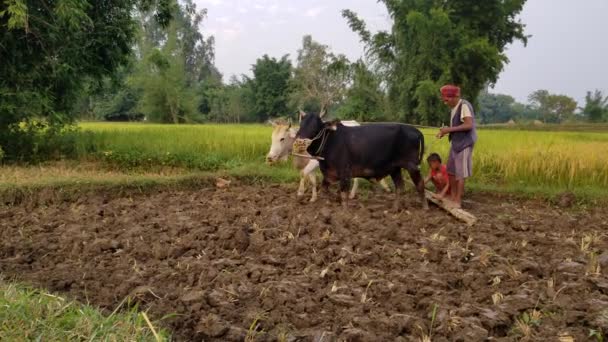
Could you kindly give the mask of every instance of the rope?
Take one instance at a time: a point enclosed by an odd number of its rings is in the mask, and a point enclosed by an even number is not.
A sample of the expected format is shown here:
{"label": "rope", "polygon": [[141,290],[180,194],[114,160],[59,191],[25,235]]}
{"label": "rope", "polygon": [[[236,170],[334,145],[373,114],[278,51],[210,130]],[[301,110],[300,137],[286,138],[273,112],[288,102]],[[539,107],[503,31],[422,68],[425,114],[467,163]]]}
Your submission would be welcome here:
{"label": "rope", "polygon": [[[439,129],[446,126],[434,126],[418,125],[406,123],[404,123],[404,124],[417,128]],[[396,122],[362,122],[362,124],[379,124],[388,123],[393,124]]]}
{"label": "rope", "polygon": [[328,130],[327,126],[320,131],[320,133],[313,139],[312,140],[313,142],[318,139],[320,134],[322,139],[320,146],[319,144],[319,147],[314,155],[315,156],[319,156],[322,152],[323,148],[324,148],[327,141],[328,136],[329,135],[324,133],[327,133]]}
{"label": "rope", "polygon": [[293,156],[305,158],[317,160],[326,160],[322,157],[316,157],[314,156],[301,154],[293,152],[292,154]]}

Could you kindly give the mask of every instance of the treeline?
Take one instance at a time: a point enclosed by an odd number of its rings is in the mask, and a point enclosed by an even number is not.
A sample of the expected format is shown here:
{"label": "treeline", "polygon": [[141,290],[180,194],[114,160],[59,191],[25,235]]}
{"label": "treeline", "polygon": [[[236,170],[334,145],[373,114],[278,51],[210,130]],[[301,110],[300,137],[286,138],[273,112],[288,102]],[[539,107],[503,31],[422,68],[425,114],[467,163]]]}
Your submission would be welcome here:
{"label": "treeline", "polygon": [[356,117],[361,120],[389,119],[385,114],[385,95],[380,87],[380,80],[363,61],[350,62],[345,56],[332,53],[329,47],[314,41],[311,36],[303,37],[302,44],[294,62],[287,55],[277,58],[264,55],[257,59],[251,70],[251,76],[232,77],[228,82],[224,82],[214,63],[213,37],[204,38],[198,28],[200,21],[205,18],[205,12],[192,12],[194,5],[190,3],[187,7],[179,6],[175,15],[180,20],[172,23],[164,33],[150,17],[142,17],[142,34],[129,65],[119,71],[119,80],[107,78],[101,88],[88,87],[83,92],[74,113],[80,119],[119,121],[134,121],[145,120],[164,123],[187,123],[218,122],[223,123],[262,122],[272,117],[293,115],[298,109],[313,111],[330,110],[339,116]]}
{"label": "treeline", "polygon": [[365,23],[351,10],[343,10],[344,18],[366,47],[366,57],[357,61],[348,61],[345,56],[334,54],[329,47],[316,42],[309,35],[303,38],[301,47],[293,61],[287,55],[280,58],[261,56],[252,67],[251,76],[234,77],[226,82],[214,66],[213,37],[204,38],[199,28],[206,12],[197,12],[191,0],[178,2],[174,10],[174,19],[168,27],[159,26],[150,15],[138,14],[139,37],[129,64],[120,71],[122,79],[97,93],[85,92],[76,114],[84,118],[114,120],[138,120],[143,118],[158,122],[261,122],[270,117],[289,115],[299,109],[314,111],[327,110],[335,116],[353,118],[364,121],[390,120],[435,125],[445,121],[446,111],[438,95],[439,86],[446,83],[456,83],[462,86],[465,97],[475,102],[486,84],[495,82],[507,61],[504,51],[505,46],[515,40],[527,41],[523,24],[515,19],[526,0],[509,1],[491,0],[479,4],[470,0],[438,1],[382,1],[394,22],[391,30],[373,34],[367,30]]}
{"label": "treeline", "polygon": [[538,90],[529,95],[527,104],[518,103],[512,96],[502,94],[492,94],[485,90],[480,93],[478,100],[478,118],[481,123],[488,124],[513,122],[520,123],[540,122],[545,123],[569,123],[586,122],[593,123],[608,122],[608,96],[604,96],[601,91],[587,92],[584,105],[579,107],[578,103],[571,97],[564,95],[552,94],[545,90]]}
{"label": "treeline", "polygon": [[0,155],[10,160],[33,160],[69,154],[72,145],[65,129],[76,119],[113,120],[145,120],[166,123],[231,122],[262,122],[271,117],[291,115],[299,109],[310,111],[328,110],[335,117],[353,118],[362,121],[398,121],[416,124],[439,125],[446,122],[448,113],[439,96],[438,88],[445,83],[459,84],[466,98],[480,106],[482,123],[501,122],[524,117],[549,122],[561,122],[582,117],[594,122],[606,120],[607,99],[600,92],[590,93],[582,110],[569,98],[540,91],[531,96],[529,105],[519,104],[507,96],[486,94],[483,90],[495,82],[507,61],[504,47],[515,41],[528,42],[523,23],[516,19],[526,0],[447,1],[381,0],[393,21],[391,30],[372,33],[354,11],[343,10],[345,21],[360,38],[367,52],[361,60],[351,61],[308,36],[304,37],[297,55],[279,57],[261,56],[252,66],[251,76],[240,76],[225,80],[215,66],[215,43],[212,36],[205,36],[200,28],[208,13],[203,9],[197,9],[193,0],[64,0],[58,1],[12,0],[0,3]]}

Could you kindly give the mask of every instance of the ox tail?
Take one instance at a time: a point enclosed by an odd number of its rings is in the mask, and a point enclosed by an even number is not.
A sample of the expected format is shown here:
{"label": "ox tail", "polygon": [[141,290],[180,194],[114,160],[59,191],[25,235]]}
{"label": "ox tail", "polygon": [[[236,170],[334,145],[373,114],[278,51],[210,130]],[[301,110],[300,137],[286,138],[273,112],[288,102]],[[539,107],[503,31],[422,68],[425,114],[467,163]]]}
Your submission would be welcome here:
{"label": "ox tail", "polygon": [[423,159],[425,152],[425,146],[424,135],[421,133],[423,132],[418,131],[419,133],[419,152],[418,157],[419,165],[421,165],[423,161]]}

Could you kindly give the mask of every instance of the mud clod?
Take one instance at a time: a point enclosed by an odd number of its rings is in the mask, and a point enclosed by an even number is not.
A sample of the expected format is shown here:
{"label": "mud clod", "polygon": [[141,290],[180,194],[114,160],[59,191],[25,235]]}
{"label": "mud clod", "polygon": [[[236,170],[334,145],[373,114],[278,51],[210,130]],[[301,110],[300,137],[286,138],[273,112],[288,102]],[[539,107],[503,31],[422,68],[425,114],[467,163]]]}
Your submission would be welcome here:
{"label": "mud clod", "polygon": [[293,186],[242,186],[233,183],[227,186],[187,191],[162,191],[152,194],[92,195],[70,202],[56,202],[44,206],[24,203],[0,208],[0,276],[41,287],[113,311],[127,296],[154,320],[169,315],[161,324],[172,331],[177,341],[241,341],[251,338],[256,341],[418,341],[432,330],[432,341],[518,340],[517,322],[529,324],[531,340],[552,341],[565,330],[578,341],[587,339],[589,332],[608,329],[608,284],[605,277],[608,270],[608,220],[603,208],[558,209],[551,203],[488,194],[473,196],[475,214],[479,221],[474,227],[467,227],[436,207],[423,212],[415,195],[402,197],[405,211],[391,212],[394,196],[378,192],[351,202],[347,211],[338,203],[324,199],[313,204],[296,202]]}

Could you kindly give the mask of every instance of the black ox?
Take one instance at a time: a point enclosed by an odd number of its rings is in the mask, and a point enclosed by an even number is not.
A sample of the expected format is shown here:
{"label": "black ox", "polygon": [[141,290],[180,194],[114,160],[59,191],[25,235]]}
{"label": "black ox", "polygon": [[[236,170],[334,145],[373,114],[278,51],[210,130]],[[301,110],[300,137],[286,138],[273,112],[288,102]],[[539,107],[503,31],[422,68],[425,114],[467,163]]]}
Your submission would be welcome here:
{"label": "black ox", "polygon": [[407,170],[419,194],[424,209],[428,208],[424,190],[424,183],[420,170],[420,165],[424,151],[424,135],[417,129],[408,125],[393,123],[369,124],[356,127],[349,127],[342,125],[339,121],[325,122],[317,115],[313,114],[303,115],[300,127],[296,137],[295,149],[305,149],[310,155],[319,159],[320,163],[320,168],[324,177],[322,185],[324,191],[328,192],[329,182],[339,182],[342,203],[346,208],[351,179],[356,177],[363,178],[373,181],[379,181],[390,174],[395,186],[397,197],[394,205],[398,210],[400,197],[404,190],[404,182],[401,172],[402,168]]}

